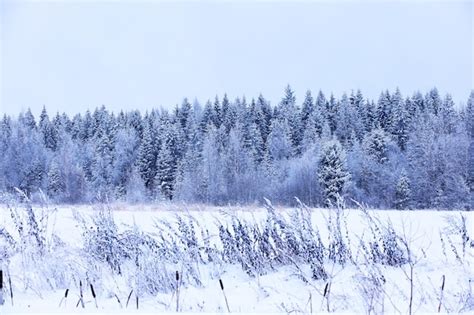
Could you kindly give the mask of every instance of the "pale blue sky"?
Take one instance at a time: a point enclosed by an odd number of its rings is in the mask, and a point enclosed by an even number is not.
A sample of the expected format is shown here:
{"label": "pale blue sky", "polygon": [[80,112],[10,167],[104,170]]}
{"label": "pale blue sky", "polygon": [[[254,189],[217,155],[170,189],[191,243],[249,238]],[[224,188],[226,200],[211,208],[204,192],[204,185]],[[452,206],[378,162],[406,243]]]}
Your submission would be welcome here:
{"label": "pale blue sky", "polygon": [[147,109],[160,106],[172,107],[186,97],[204,102],[226,92],[233,99],[244,94],[249,98],[262,94],[275,104],[279,101],[288,82],[296,91],[300,103],[306,90],[311,89],[315,94],[320,88],[327,94],[333,92],[339,97],[343,91],[360,88],[366,96],[376,99],[382,89],[400,87],[405,96],[417,89],[425,91],[436,85],[442,93],[451,92],[456,102],[465,102],[473,85],[473,7],[471,1],[439,2],[302,2],[218,2],[84,1],[65,2],[51,1],[32,1],[26,2],[3,0],[0,8],[1,52],[0,111],[15,114],[29,107],[38,115],[44,103],[50,112],[65,111],[70,114],[84,111],[103,104],[115,111],[122,109]]}

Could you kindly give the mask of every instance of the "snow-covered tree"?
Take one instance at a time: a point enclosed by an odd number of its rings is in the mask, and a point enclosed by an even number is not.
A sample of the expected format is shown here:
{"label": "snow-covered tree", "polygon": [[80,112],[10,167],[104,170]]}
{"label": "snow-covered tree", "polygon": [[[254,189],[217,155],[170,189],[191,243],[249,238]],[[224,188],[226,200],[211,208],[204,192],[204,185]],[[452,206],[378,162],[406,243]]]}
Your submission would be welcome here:
{"label": "snow-covered tree", "polygon": [[397,183],[395,194],[395,207],[398,209],[409,209],[411,206],[411,192],[410,181],[406,173],[402,172]]}
{"label": "snow-covered tree", "polygon": [[346,153],[338,140],[332,140],[324,144],[318,163],[318,173],[317,175],[321,184],[325,200],[327,205],[333,205],[337,202],[338,198],[343,196],[351,177],[347,169],[346,162]]}

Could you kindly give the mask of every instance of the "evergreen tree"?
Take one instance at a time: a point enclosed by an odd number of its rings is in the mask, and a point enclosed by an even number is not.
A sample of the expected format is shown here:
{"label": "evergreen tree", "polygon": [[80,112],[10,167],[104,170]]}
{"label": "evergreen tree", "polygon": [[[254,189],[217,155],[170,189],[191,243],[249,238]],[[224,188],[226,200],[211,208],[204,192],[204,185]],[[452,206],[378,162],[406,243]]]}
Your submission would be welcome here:
{"label": "evergreen tree", "polygon": [[301,118],[303,127],[306,128],[308,119],[312,114],[314,110],[315,107],[312,95],[310,90],[309,89],[306,93],[304,101],[302,105],[302,111]]}
{"label": "evergreen tree", "polygon": [[395,205],[396,209],[410,209],[411,197],[411,191],[409,178],[405,172],[402,172],[397,183],[395,195]]}
{"label": "evergreen tree", "polygon": [[343,145],[349,144],[352,134],[356,131],[354,127],[358,124],[357,119],[356,112],[349,100],[346,94],[344,93],[341,99],[340,103],[339,110],[336,117],[337,123],[337,128],[335,131],[336,135]]}
{"label": "evergreen tree", "polygon": [[172,149],[168,140],[163,143],[159,153],[158,154],[156,163],[157,169],[155,177],[155,182],[157,187],[159,187],[160,193],[165,197],[170,200],[172,200],[177,167],[177,162],[175,158],[172,153]]}
{"label": "evergreen tree", "polygon": [[339,198],[343,196],[351,177],[347,169],[346,162],[346,154],[340,143],[336,140],[331,140],[325,144],[318,162],[318,178],[323,190],[324,197],[327,205],[335,205]]}
{"label": "evergreen tree", "polygon": [[456,112],[454,108],[454,102],[450,94],[447,94],[441,106],[440,111],[440,116],[442,124],[442,131],[447,134],[449,134],[455,132],[457,116],[456,118]]}
{"label": "evergreen tree", "polygon": [[209,127],[209,125],[213,123],[214,119],[214,114],[211,102],[209,101],[207,101],[203,111],[200,123],[200,129],[202,133],[206,133],[208,131]]}
{"label": "evergreen tree", "polygon": [[378,128],[373,130],[367,134],[363,141],[363,146],[364,150],[369,157],[378,163],[382,164],[388,161],[388,154],[389,148],[391,141],[388,134],[382,128]]}
{"label": "evergreen tree", "polygon": [[286,121],[278,120],[274,120],[272,125],[272,129],[269,136],[268,145],[269,154],[271,159],[276,160],[289,159],[291,155],[292,151],[292,146],[290,129]]}
{"label": "evergreen tree", "polygon": [[50,198],[54,200],[61,200],[63,194],[65,190],[65,179],[63,174],[56,160],[54,160],[50,165],[47,177],[48,179],[47,192]]}
{"label": "evergreen tree", "polygon": [[442,103],[442,101],[438,91],[437,88],[433,88],[427,93],[425,97],[424,104],[427,110],[437,116],[439,113]]}
{"label": "evergreen tree", "polygon": [[294,94],[294,92],[288,84],[285,89],[285,94],[280,103],[278,107],[278,111],[280,118],[290,120],[293,115],[293,112],[296,105],[296,98]]}
{"label": "evergreen tree", "polygon": [[330,129],[332,135],[336,130],[338,126],[337,117],[337,116],[339,109],[339,104],[333,95],[332,93],[329,100],[326,104],[326,113],[327,117],[326,118],[328,122]]}
{"label": "evergreen tree", "polygon": [[220,104],[219,99],[216,94],[214,103],[212,119],[214,126],[218,129],[219,129],[221,125],[223,120],[223,116],[222,111]]}
{"label": "evergreen tree", "polygon": [[468,152],[467,156],[468,162],[467,160],[468,169],[467,182],[469,186],[470,190],[470,194],[469,209],[474,209],[474,89],[470,94],[469,98],[467,102],[466,113],[466,118],[465,118],[468,137]]}
{"label": "evergreen tree", "polygon": [[405,106],[406,104],[402,97],[400,92],[398,88],[392,98],[393,110],[391,131],[397,142],[397,143],[401,150],[405,150],[407,141],[408,141],[410,124],[408,111]]}
{"label": "evergreen tree", "polygon": [[29,107],[26,112],[26,113],[20,115],[19,120],[20,122],[30,130],[36,130],[36,122],[34,117]]}
{"label": "evergreen tree", "polygon": [[153,186],[154,178],[156,174],[156,154],[153,136],[151,129],[150,122],[145,121],[143,132],[143,137],[140,144],[138,151],[137,166],[146,188],[151,191],[154,187]]}
{"label": "evergreen tree", "polygon": [[393,106],[392,100],[390,94],[388,91],[382,92],[379,98],[377,106],[377,120],[378,126],[384,129],[385,131],[390,132],[392,131],[392,119],[393,113],[392,104]]}

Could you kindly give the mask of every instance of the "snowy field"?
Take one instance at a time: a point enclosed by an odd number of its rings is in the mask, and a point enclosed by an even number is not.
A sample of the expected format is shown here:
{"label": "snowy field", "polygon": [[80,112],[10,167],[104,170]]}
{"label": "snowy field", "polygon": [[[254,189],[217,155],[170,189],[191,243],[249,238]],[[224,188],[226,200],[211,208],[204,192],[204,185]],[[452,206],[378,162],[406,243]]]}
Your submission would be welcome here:
{"label": "snowy field", "polygon": [[0,313],[41,313],[189,312],[348,312],[367,313],[474,312],[473,213],[454,211],[385,211],[354,209],[338,210],[297,208],[293,209],[271,208],[226,208],[198,206],[132,206],[118,204],[109,206],[33,206],[33,212],[24,205],[2,205],[0,209],[0,265],[4,273],[4,305],[0,307]]}

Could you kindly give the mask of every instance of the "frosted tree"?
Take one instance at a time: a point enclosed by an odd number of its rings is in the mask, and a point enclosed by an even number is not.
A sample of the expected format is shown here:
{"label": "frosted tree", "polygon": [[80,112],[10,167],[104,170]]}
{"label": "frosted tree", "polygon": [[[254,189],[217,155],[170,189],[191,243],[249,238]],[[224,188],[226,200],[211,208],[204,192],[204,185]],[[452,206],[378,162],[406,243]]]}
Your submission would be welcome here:
{"label": "frosted tree", "polygon": [[284,96],[280,102],[278,106],[278,108],[279,116],[284,119],[290,120],[294,114],[294,110],[296,106],[296,98],[294,92],[288,84],[285,89]]}
{"label": "frosted tree", "polygon": [[265,146],[259,129],[256,123],[251,123],[247,131],[247,135],[244,139],[244,146],[249,153],[255,163],[260,163],[263,159],[265,152]]}
{"label": "frosted tree", "polygon": [[[104,133],[101,137],[96,139],[95,148],[95,155],[93,160],[92,169],[92,188],[93,186],[92,194],[100,200],[105,200],[110,197],[112,180],[112,172],[113,150],[113,144],[110,135]],[[99,133],[95,134],[98,135]]]}
{"label": "frosted tree", "polygon": [[168,142],[164,142],[159,153],[158,152],[156,164],[157,168],[155,178],[155,183],[158,188],[160,193],[168,199],[172,201],[173,195],[173,191],[176,173],[177,165],[177,160],[173,157],[171,149]]}
{"label": "frosted tree", "polygon": [[20,114],[18,120],[26,127],[31,130],[36,130],[36,122],[33,114],[32,113],[30,108],[28,108],[26,112],[24,114]]}
{"label": "frosted tree", "polygon": [[378,126],[384,129],[385,131],[390,132],[392,129],[392,119],[393,111],[392,107],[393,105],[389,91],[382,92],[378,100],[377,107],[377,122]]}
{"label": "frosted tree", "polygon": [[351,93],[350,101],[353,106],[355,110],[357,119],[354,122],[354,129],[358,140],[361,140],[365,134],[367,122],[367,108],[362,92],[359,90],[357,90],[356,94]]}
{"label": "frosted tree", "polygon": [[471,210],[474,209],[474,89],[470,94],[469,98],[467,102],[466,113],[466,125],[469,142],[468,151],[468,159],[467,163],[468,167],[468,172],[467,181],[470,188],[470,200],[469,207]]}
{"label": "frosted tree", "polygon": [[309,89],[306,93],[305,98],[302,105],[302,110],[301,119],[303,123],[303,124],[304,129],[307,125],[307,122],[309,118],[312,114],[315,108],[314,101],[310,90]]}
{"label": "frosted tree", "polygon": [[289,159],[291,155],[292,151],[292,146],[290,129],[286,120],[274,120],[272,126],[268,141],[268,149],[270,157],[275,160]]}
{"label": "frosted tree", "polygon": [[337,128],[335,131],[335,133],[343,145],[348,144],[352,134],[356,132],[355,126],[359,124],[355,109],[351,103],[347,95],[343,94],[342,98],[341,98],[339,110],[336,117],[337,121]]}
{"label": "frosted tree", "polygon": [[224,174],[226,186],[226,191],[229,192],[227,200],[231,202],[237,202],[235,201],[245,202],[254,201],[259,192],[259,182],[255,166],[255,162],[252,158],[251,154],[244,148],[240,139],[243,138],[238,134],[238,130],[232,129],[229,138],[229,145],[223,155],[223,166],[226,171]]}
{"label": "frosted tree", "polygon": [[160,191],[162,195],[171,200],[172,201],[177,169],[179,162],[184,151],[182,140],[182,135],[178,126],[170,121],[165,121],[163,125],[163,130],[161,134],[161,147],[157,155],[156,164],[155,184]]}
{"label": "frosted tree", "polygon": [[213,124],[214,118],[214,113],[211,102],[207,101],[204,108],[201,119],[200,124],[200,129],[202,133],[206,133],[209,128],[209,125]]}
{"label": "frosted tree", "polygon": [[411,205],[411,191],[410,182],[408,177],[405,171],[404,170],[401,174],[397,183],[395,194],[395,207],[398,209],[409,209]]}
{"label": "frosted tree", "polygon": [[456,127],[456,123],[457,117],[456,112],[454,108],[454,102],[450,94],[447,94],[445,98],[442,103],[440,110],[440,118],[442,126],[442,131],[445,133],[451,133],[455,132]]}
{"label": "frosted tree", "polygon": [[333,205],[337,202],[338,198],[343,196],[351,177],[347,169],[346,162],[346,154],[339,141],[335,140],[331,140],[324,145],[318,163],[318,172],[317,176],[322,187],[323,193],[327,206]]}
{"label": "frosted tree", "polygon": [[204,140],[202,154],[202,158],[200,184],[198,188],[198,193],[202,201],[208,203],[220,203],[223,201],[226,194],[225,176],[224,175],[225,171],[223,167],[223,162],[217,150],[216,137],[217,132],[215,128],[209,129],[209,131]]}
{"label": "frosted tree", "polygon": [[216,128],[220,128],[220,127],[222,123],[222,111],[219,99],[217,95],[216,95],[213,108],[212,121],[214,125]]}
{"label": "frosted tree", "polygon": [[368,101],[367,99],[366,106],[366,111],[365,128],[365,132],[368,132],[375,128],[378,123],[377,121],[378,117],[377,106],[373,101]]}
{"label": "frosted tree", "polygon": [[180,126],[183,131],[184,135],[187,141],[191,137],[191,133],[189,121],[190,120],[193,113],[192,112],[192,107],[187,98],[185,98],[182,103],[181,107],[178,110],[177,115],[176,115],[179,122]]}
{"label": "frosted tree", "polygon": [[368,156],[374,160],[378,163],[382,164],[388,161],[388,152],[391,141],[388,134],[382,128],[378,128],[373,130],[367,134],[363,141],[363,147]]}
{"label": "frosted tree", "polygon": [[398,88],[394,94],[392,99],[393,109],[392,121],[391,132],[396,139],[397,143],[401,150],[405,150],[407,141],[408,141],[410,124],[408,112],[406,108],[406,104]]}
{"label": "frosted tree", "polygon": [[425,95],[424,104],[424,105],[426,109],[427,110],[435,115],[438,115],[441,107],[442,105],[442,101],[438,91],[437,88],[433,88]]}
{"label": "frosted tree", "polygon": [[156,153],[153,136],[151,129],[150,123],[145,120],[143,131],[143,137],[140,144],[138,151],[137,166],[146,188],[153,191],[153,184],[154,178],[156,174]]}
{"label": "frosted tree", "polygon": [[47,192],[50,198],[54,200],[61,200],[63,194],[65,190],[65,180],[64,175],[61,170],[57,161],[54,158],[50,165],[47,177],[48,177]]}
{"label": "frosted tree", "polygon": [[227,95],[224,95],[223,102],[223,124],[227,133],[229,133],[235,126],[237,118],[237,112],[235,104],[229,102]]}
{"label": "frosted tree", "polygon": [[135,129],[128,127],[118,131],[115,137],[115,142],[113,152],[114,158],[112,164],[112,176],[111,180],[117,196],[122,197],[126,195],[126,191],[133,166],[135,162],[137,149],[139,144]]}
{"label": "frosted tree", "polygon": [[259,128],[260,132],[264,145],[266,145],[268,136],[271,130],[272,111],[270,106],[267,100],[260,94],[255,105],[255,122]]}
{"label": "frosted tree", "polygon": [[426,106],[424,98],[420,91],[416,91],[411,98],[411,102],[412,104],[410,112],[412,118],[418,114],[425,112],[425,108]]}
{"label": "frosted tree", "polygon": [[339,103],[336,99],[332,93],[329,100],[326,104],[326,118],[328,122],[330,129],[332,135],[338,127],[337,116],[339,109]]}
{"label": "frosted tree", "polygon": [[432,125],[421,117],[419,117],[414,125],[414,130],[407,144],[407,158],[409,162],[410,168],[409,170],[412,175],[412,187],[414,207],[421,208],[429,207],[434,197],[434,188],[437,180],[436,177],[442,176],[439,171],[435,171],[433,168],[435,160],[435,133]]}

